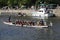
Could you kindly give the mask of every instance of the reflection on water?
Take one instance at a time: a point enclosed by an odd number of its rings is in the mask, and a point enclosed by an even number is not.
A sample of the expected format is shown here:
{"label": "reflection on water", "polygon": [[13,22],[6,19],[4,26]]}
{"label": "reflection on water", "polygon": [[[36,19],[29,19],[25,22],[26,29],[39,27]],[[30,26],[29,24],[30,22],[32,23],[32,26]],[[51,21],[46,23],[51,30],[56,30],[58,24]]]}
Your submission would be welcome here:
{"label": "reflection on water", "polygon": [[15,27],[11,27],[7,28],[2,28],[0,34],[1,32],[1,38],[0,36],[1,40],[52,40],[52,36],[51,38],[52,34],[51,31],[47,29],[48,30],[44,29],[40,29],[30,28],[20,28],[22,27],[18,28],[20,27],[13,28]]}
{"label": "reflection on water", "polygon": [[[51,19],[51,18],[46,21],[50,21],[49,20],[53,22],[53,26],[48,28],[41,28],[43,29],[37,28],[31,28],[21,27],[11,26],[3,24],[2,21],[4,21],[8,19],[8,16],[2,17],[1,15],[0,20],[0,40],[60,40],[59,36],[60,38],[60,32],[59,31],[60,29],[59,24],[60,26],[59,22],[60,24],[59,18],[55,18]],[[20,19],[16,17],[12,17],[13,22],[16,18],[18,19]],[[30,17],[29,19],[31,20]],[[21,18],[21,17],[20,16],[20,18]],[[27,18],[28,20],[28,17]]]}

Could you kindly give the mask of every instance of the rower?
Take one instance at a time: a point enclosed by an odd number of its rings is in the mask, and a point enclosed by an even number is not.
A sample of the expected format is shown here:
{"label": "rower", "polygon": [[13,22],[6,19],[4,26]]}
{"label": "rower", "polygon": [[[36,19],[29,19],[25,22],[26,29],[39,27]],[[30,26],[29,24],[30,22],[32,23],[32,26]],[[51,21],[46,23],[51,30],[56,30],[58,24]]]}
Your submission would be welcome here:
{"label": "rower", "polygon": [[42,18],[40,22],[42,26],[43,24],[44,26],[44,22]]}

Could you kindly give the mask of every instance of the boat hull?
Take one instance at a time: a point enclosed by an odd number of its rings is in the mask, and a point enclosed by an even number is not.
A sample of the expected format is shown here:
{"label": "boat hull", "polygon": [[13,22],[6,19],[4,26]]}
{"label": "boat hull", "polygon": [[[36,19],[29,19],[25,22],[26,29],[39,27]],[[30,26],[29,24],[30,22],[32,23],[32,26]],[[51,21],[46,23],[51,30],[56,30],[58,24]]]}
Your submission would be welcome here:
{"label": "boat hull", "polygon": [[44,26],[39,26],[37,25],[33,26],[27,25],[23,25],[23,26],[18,24],[14,24],[11,22],[3,22],[4,24],[11,25],[19,26],[24,27],[32,27],[39,28],[48,27],[48,25]]}
{"label": "boat hull", "polygon": [[53,16],[53,11],[49,9],[48,11],[46,8],[41,8],[37,11],[30,12],[32,13],[32,16],[36,16],[45,17],[49,17]]}

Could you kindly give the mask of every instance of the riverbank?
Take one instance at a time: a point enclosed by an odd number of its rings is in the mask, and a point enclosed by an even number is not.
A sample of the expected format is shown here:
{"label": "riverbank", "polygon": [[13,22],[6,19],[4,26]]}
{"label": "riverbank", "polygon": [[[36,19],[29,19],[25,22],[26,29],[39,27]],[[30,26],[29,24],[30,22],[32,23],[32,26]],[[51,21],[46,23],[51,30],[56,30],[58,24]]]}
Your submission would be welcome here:
{"label": "riverbank", "polygon": [[34,11],[30,9],[26,9],[16,10],[12,9],[14,10],[0,10],[0,15],[3,14],[8,14],[6,13],[13,14],[24,13],[30,16],[32,11]]}
{"label": "riverbank", "polygon": [[53,12],[56,16],[60,17],[60,8],[59,7],[55,9],[53,9]]}
{"label": "riverbank", "polygon": [[60,6],[57,6],[56,9],[52,9],[54,14],[58,17],[60,17]]}
{"label": "riverbank", "polygon": [[[14,14],[18,14],[19,12],[27,14],[29,16],[31,16],[31,12],[35,11],[31,9],[25,9],[17,10],[11,9],[13,10],[9,9],[11,10],[0,10],[0,16],[3,12],[4,14],[7,13]],[[54,14],[55,14],[55,15],[60,17],[60,7],[55,8],[57,9],[52,9]]]}

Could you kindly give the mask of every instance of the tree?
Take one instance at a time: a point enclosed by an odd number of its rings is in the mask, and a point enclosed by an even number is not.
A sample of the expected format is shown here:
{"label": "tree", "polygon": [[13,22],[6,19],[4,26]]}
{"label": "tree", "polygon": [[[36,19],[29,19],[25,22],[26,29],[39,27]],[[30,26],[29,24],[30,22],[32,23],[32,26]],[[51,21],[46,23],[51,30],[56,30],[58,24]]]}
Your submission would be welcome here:
{"label": "tree", "polygon": [[7,6],[11,6],[18,5],[20,7],[23,5],[27,5],[25,6],[30,7],[32,5],[36,5],[36,7],[39,3],[40,5],[40,2],[44,3],[45,2],[47,4],[51,3],[60,4],[60,0],[0,0],[0,7]]}

